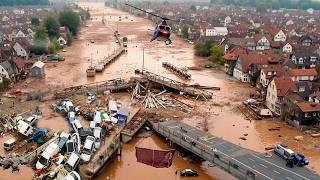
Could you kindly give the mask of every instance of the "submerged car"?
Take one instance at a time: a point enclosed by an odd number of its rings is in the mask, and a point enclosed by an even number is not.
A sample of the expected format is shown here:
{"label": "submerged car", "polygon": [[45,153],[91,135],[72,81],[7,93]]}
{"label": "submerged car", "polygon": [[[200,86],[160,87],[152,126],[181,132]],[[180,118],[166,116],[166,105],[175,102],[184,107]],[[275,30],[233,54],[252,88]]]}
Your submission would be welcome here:
{"label": "submerged car", "polygon": [[73,172],[68,173],[66,177],[65,176],[65,180],[81,180],[80,175],[75,171],[71,171]]}
{"label": "submerged car", "polygon": [[82,162],[86,162],[90,161],[92,155],[94,151],[94,147],[95,139],[93,136],[88,136],[86,139],[82,152],[81,156]]}
{"label": "submerged car", "polygon": [[181,176],[188,176],[186,177],[194,176],[198,176],[198,173],[195,171],[191,169],[183,169],[185,170],[181,170],[180,173]]}

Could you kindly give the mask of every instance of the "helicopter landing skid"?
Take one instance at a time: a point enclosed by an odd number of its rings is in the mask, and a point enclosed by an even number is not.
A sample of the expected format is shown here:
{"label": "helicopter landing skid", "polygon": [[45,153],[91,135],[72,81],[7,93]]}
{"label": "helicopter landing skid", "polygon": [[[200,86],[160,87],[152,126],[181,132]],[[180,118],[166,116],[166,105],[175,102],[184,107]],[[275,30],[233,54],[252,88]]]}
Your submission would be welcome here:
{"label": "helicopter landing skid", "polygon": [[166,39],[165,42],[166,45],[168,45],[172,43],[173,42],[169,39]]}

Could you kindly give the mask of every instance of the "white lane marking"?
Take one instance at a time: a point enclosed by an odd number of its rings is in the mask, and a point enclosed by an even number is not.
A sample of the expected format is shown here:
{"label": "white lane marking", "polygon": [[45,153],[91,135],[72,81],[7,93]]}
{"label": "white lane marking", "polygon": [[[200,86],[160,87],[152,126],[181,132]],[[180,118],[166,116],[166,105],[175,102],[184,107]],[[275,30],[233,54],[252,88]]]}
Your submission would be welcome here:
{"label": "white lane marking", "polygon": [[255,160],[251,158],[248,158],[250,161],[255,162]]}
{"label": "white lane marking", "polygon": [[278,174],[279,174],[281,173],[275,170],[272,171]]}
{"label": "white lane marking", "polygon": [[251,155],[253,156],[268,163],[277,167],[283,170],[291,173],[304,179],[309,180],[310,180],[310,179],[303,176],[292,171],[286,169],[282,167],[270,162],[265,160],[266,159],[260,158],[260,157],[253,154]]}
{"label": "white lane marking", "polygon": [[259,164],[262,166],[266,168],[267,168],[267,166],[263,164]]}
{"label": "white lane marking", "polygon": [[290,180],[294,180],[288,177],[286,177],[286,179]]}

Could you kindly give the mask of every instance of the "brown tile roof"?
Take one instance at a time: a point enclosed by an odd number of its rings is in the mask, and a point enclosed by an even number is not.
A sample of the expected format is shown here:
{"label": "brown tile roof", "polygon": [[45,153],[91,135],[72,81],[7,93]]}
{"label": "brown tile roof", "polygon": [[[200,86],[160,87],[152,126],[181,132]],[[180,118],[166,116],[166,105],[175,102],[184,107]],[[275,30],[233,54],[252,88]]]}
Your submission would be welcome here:
{"label": "brown tile roof", "polygon": [[266,74],[266,78],[270,79],[273,75],[268,75],[268,72],[276,72],[275,76],[277,77],[281,77],[285,75],[287,71],[287,69],[286,69],[279,64],[275,64],[277,65],[269,65],[266,67],[262,67],[261,71],[262,71]]}
{"label": "brown tile roof", "polygon": [[277,95],[281,97],[285,96],[288,92],[293,91],[291,92],[295,92],[297,91],[297,87],[296,86],[292,80],[291,78],[285,77],[276,77],[273,79],[277,89]]}
{"label": "brown tile roof", "polygon": [[306,101],[305,102],[301,102],[297,103],[297,106],[300,108],[302,112],[313,112],[320,111],[320,105],[319,103],[315,103]]}
{"label": "brown tile roof", "polygon": [[223,57],[225,60],[236,61],[240,54],[246,54],[248,53],[246,49],[240,46],[237,46],[235,47],[228,52],[230,53],[225,54]]}
{"label": "brown tile roof", "polygon": [[290,76],[317,76],[317,72],[316,69],[291,69],[290,72]]}
{"label": "brown tile roof", "polygon": [[257,65],[266,65],[270,62],[279,62],[278,57],[273,56],[275,55],[268,54],[270,55],[254,53],[250,53],[248,54],[240,54],[239,57],[243,72],[248,72],[250,65],[254,64]]}

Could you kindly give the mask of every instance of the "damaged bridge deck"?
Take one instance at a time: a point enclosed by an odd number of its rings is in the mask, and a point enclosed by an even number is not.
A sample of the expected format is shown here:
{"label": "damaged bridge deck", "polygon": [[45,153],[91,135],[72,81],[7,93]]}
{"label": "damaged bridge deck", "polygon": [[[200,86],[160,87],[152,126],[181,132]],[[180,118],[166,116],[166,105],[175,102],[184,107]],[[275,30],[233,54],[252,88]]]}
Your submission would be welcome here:
{"label": "damaged bridge deck", "polygon": [[170,121],[155,123],[153,125],[154,130],[166,138],[207,161],[214,163],[234,176],[240,179],[266,179],[270,180],[275,179],[300,180],[313,180],[320,179],[320,177],[304,167],[299,167],[289,168],[285,166],[286,162],[279,157],[274,155],[270,157],[266,157],[263,155],[253,151],[245,149],[239,146],[212,135],[193,127],[178,121],[170,120]]}
{"label": "damaged bridge deck", "polygon": [[181,82],[170,79],[163,76],[158,75],[144,70],[144,71],[138,73],[144,78],[147,79],[152,82],[158,83],[162,85],[179,91],[184,93],[188,95],[195,96],[200,98],[211,99],[212,97],[212,93],[208,91],[200,89],[193,87],[188,86],[188,85]]}

